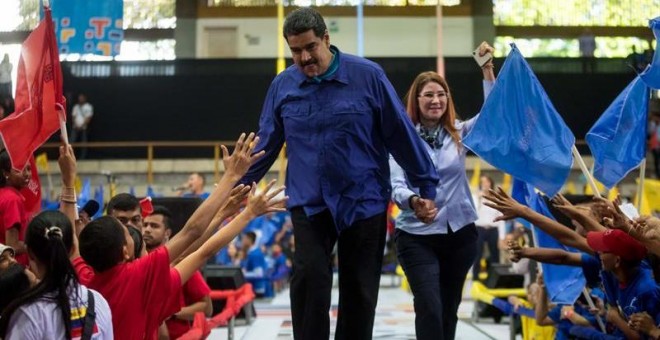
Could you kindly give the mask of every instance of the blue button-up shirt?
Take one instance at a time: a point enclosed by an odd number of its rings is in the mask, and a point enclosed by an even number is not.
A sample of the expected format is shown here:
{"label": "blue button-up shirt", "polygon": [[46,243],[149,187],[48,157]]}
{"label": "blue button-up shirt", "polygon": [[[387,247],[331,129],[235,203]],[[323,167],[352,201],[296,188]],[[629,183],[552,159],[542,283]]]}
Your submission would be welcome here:
{"label": "blue button-up shirt", "polygon": [[[396,220],[395,226],[411,234],[423,235],[434,234],[446,234],[449,226],[453,232],[477,220],[476,210],[472,199],[465,168],[466,150],[464,146],[459,151],[450,134],[441,128],[438,137],[441,146],[433,149],[429,144],[424,143],[425,150],[430,156],[440,177],[440,181],[436,189],[435,203],[438,208],[438,212],[432,224],[426,224],[417,219],[409,204],[409,200],[412,195],[419,195],[419,191],[412,186],[407,176],[394,158],[390,158],[391,180],[393,191],[392,199],[402,209]],[[477,115],[471,119],[463,122],[457,120],[455,124],[459,131],[461,139],[465,137],[476,123]],[[492,89],[494,82],[483,80],[484,97],[487,97]],[[418,124],[417,129],[421,128]]]}
{"label": "blue button-up shirt", "polygon": [[274,79],[268,91],[260,118],[259,142],[255,150],[266,150],[266,155],[256,162],[240,182],[247,183],[260,180],[272,165],[285,141],[288,159],[286,192],[289,197],[288,207],[303,207],[308,216],[329,209],[339,231],[350,226],[356,221],[368,218],[385,211],[391,194],[388,152],[405,168],[412,187],[417,187],[422,197],[434,199],[438,176],[431,160],[409,119],[400,100],[381,67],[366,59],[343,53],[331,45],[338,66],[334,74],[310,81],[294,64]]}

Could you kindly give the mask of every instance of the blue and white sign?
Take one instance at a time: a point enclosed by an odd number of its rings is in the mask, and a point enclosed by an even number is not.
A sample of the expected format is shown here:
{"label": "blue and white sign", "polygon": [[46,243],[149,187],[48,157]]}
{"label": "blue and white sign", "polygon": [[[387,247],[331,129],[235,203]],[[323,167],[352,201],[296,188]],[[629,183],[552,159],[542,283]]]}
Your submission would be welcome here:
{"label": "blue and white sign", "polygon": [[120,46],[123,39],[123,0],[50,0],[55,28],[60,54],[78,53],[83,54],[94,54],[106,56],[117,56],[120,52]]}

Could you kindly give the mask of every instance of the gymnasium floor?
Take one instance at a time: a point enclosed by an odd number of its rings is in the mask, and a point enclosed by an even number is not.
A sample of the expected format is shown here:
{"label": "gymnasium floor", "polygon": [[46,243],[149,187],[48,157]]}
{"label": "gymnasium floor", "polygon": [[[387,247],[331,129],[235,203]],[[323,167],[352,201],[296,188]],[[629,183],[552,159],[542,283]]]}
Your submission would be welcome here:
{"label": "gymnasium floor", "polygon": [[[411,340],[415,339],[413,306],[411,294],[397,287],[392,287],[393,279],[389,276],[382,276],[373,337],[375,339]],[[234,333],[234,339],[252,340],[277,340],[292,339],[289,293],[288,289],[281,292],[271,300],[263,300],[255,302],[257,317],[251,326],[236,326]],[[470,282],[468,281],[463,301],[459,309],[459,323],[457,327],[456,340],[509,339],[509,332],[508,319],[504,318],[500,324],[495,324],[491,318],[480,320],[476,323],[470,321],[474,303],[468,295]],[[331,339],[334,339],[334,330],[338,297],[338,291],[335,284],[332,297],[331,330]],[[213,330],[209,339],[228,339],[227,328],[220,328]]]}

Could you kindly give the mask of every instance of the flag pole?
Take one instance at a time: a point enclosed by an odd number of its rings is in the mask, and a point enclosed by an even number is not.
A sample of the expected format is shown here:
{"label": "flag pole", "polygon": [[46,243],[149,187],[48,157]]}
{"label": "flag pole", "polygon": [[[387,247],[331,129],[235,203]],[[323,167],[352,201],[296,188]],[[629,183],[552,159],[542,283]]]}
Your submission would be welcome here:
{"label": "flag pole", "polygon": [[598,197],[602,197],[598,189],[594,179],[587,167],[576,146],[573,144],[572,151],[573,155],[579,166],[582,172],[586,178],[589,185],[592,189],[594,196]]}
{"label": "flag pole", "polygon": [[[588,303],[589,307],[593,309],[597,309],[590,295],[586,286],[583,289],[583,294]],[[602,320],[600,316],[601,315],[596,314],[596,319],[598,323],[599,327],[603,333],[606,333],[606,330],[605,325]]]}
{"label": "flag pole", "polygon": [[646,158],[643,158],[643,159],[640,166],[640,172],[637,191],[637,196],[638,200],[636,209],[641,213],[642,202],[644,194],[644,184],[646,168]]}

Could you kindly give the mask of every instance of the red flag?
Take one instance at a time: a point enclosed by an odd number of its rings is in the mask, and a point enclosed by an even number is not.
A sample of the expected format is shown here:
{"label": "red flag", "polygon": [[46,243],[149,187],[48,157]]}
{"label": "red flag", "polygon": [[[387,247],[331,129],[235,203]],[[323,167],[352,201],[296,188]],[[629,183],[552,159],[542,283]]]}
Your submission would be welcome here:
{"label": "red flag", "polygon": [[36,149],[42,145],[52,134],[60,128],[60,119],[65,120],[64,110],[65,101],[62,95],[62,75],[50,8],[44,8],[45,17],[23,43],[17,72],[18,74],[14,113],[0,121],[0,135],[12,162],[12,167],[17,170],[22,170],[28,162]]}
{"label": "red flag", "polygon": [[24,202],[26,210],[30,219],[35,215],[40,212],[41,208],[41,186],[36,164],[35,159],[32,155],[29,159],[31,170],[31,178],[29,183],[21,190],[21,194],[22,194],[25,200]]}

